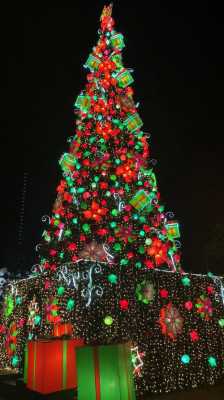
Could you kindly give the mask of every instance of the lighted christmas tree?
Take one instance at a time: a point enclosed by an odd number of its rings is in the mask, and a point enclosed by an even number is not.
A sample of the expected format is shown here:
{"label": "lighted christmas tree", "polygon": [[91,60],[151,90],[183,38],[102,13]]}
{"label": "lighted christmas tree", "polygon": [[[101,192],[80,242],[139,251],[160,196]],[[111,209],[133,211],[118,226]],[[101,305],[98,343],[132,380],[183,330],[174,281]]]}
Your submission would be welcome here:
{"label": "lighted christmas tree", "polygon": [[224,290],[221,278],[212,276],[196,276],[184,273],[180,266],[179,241],[179,226],[165,210],[161,202],[154,171],[149,152],[148,134],[143,131],[143,124],[133,97],[133,75],[131,70],[124,67],[121,54],[124,47],[124,37],[115,31],[111,5],[103,8],[98,42],[84,64],[87,71],[87,85],[74,102],[75,122],[75,133],[69,140],[69,150],[61,156],[59,163],[62,169],[62,177],[57,189],[57,197],[50,217],[43,218],[47,225],[40,243],[37,247],[39,252],[39,262],[34,268],[30,278],[12,284],[7,288],[1,313],[0,334],[0,367],[7,365],[19,366],[26,341],[35,338],[63,334],[68,334],[81,339],[87,344],[102,345],[128,342],[132,350],[133,371],[136,378],[137,392],[163,392],[197,386],[202,383],[214,383],[223,375],[224,327]]}
{"label": "lighted christmas tree", "polygon": [[74,103],[75,121],[75,135],[71,137],[69,150],[61,156],[59,163],[63,172],[63,176],[57,188],[58,193],[49,227],[44,232],[44,242],[40,248],[41,257],[40,262],[44,269],[55,271],[63,263],[71,262],[75,263],[80,259],[104,262],[119,266],[128,267],[134,269],[163,267],[175,270],[180,268],[180,257],[174,240],[180,236],[177,222],[167,220],[157,186],[156,177],[150,159],[148,138],[142,129],[143,124],[133,97],[132,84],[134,80],[130,69],[124,67],[122,60],[122,52],[125,45],[123,35],[114,31],[114,21],[111,16],[112,5],[103,10],[97,45],[93,49],[85,64],[87,71],[87,84]]}

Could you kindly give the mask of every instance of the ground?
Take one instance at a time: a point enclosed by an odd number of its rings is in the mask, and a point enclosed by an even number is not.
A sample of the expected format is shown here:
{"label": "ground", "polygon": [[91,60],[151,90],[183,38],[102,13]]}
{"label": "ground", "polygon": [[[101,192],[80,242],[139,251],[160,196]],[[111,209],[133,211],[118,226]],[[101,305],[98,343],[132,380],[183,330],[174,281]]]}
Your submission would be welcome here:
{"label": "ground", "polygon": [[[23,384],[22,379],[16,379],[12,376],[0,376],[0,400],[14,400],[16,399],[21,400],[75,400],[74,391],[66,391],[49,395],[44,396],[27,390]],[[198,389],[193,391],[185,392],[180,392],[172,393],[164,395],[154,395],[152,394],[141,400],[224,400],[224,382],[220,384],[215,386]]]}

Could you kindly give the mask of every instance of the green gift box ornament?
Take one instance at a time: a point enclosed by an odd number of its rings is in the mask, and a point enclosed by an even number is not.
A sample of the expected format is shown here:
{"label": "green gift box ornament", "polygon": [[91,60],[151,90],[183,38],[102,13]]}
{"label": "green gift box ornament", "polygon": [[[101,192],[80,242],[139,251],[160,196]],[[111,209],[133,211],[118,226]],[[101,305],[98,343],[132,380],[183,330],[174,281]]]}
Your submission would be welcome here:
{"label": "green gift box ornament", "polygon": [[140,211],[141,210],[142,210],[149,204],[151,200],[151,196],[143,190],[139,190],[135,195],[130,201],[130,204],[135,208]]}
{"label": "green gift box ornament", "polygon": [[180,237],[180,235],[179,224],[176,222],[171,222],[173,223],[169,223],[165,225],[165,226],[167,230],[167,235],[170,240],[172,240]]}
{"label": "green gift box ornament", "polygon": [[134,80],[132,76],[128,70],[123,70],[114,76],[116,80],[117,78],[118,84],[121,88],[124,88],[129,85],[133,82],[134,82]]}
{"label": "green gift box ornament", "polygon": [[118,69],[120,70],[122,67],[123,69],[122,58],[121,54],[117,53],[113,54],[111,56],[111,61],[113,61],[117,68]]}
{"label": "green gift box ornament", "polygon": [[101,62],[100,58],[97,57],[92,55],[93,54],[90,54],[85,64],[84,63],[84,67],[89,68],[91,72],[95,71],[97,70],[99,65]]}
{"label": "green gift box ornament", "polygon": [[133,132],[138,129],[143,125],[143,123],[138,113],[135,113],[127,118],[124,122],[124,124],[128,130],[128,131]]}
{"label": "green gift box ornament", "polygon": [[109,345],[78,348],[76,353],[77,361],[78,400],[136,400],[135,393],[131,360],[131,354],[130,347],[126,344],[121,344],[117,345]]}
{"label": "green gift box ornament", "polygon": [[123,35],[121,34],[116,34],[111,37],[111,45],[116,49],[121,50],[125,47]]}
{"label": "green gift box ornament", "polygon": [[76,102],[75,103],[75,107],[76,107],[82,111],[83,113],[87,113],[91,105],[90,96],[86,95],[79,95],[77,98]]}
{"label": "green gift box ornament", "polygon": [[74,155],[70,153],[64,153],[59,161],[59,163],[61,167],[64,172],[69,172],[73,170],[76,163],[76,159]]}

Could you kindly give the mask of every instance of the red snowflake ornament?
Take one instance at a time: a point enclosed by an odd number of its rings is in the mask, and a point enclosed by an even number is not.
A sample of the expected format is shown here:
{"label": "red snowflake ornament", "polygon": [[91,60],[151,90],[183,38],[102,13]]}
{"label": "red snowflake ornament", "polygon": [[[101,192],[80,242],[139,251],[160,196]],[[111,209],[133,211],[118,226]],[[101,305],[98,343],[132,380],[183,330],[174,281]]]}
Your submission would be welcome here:
{"label": "red snowflake ornament", "polygon": [[162,333],[166,336],[170,337],[172,340],[176,340],[177,337],[182,331],[184,320],[180,314],[177,308],[173,306],[173,305],[170,301],[170,303],[162,308],[160,312],[160,316],[159,321],[162,331]]}

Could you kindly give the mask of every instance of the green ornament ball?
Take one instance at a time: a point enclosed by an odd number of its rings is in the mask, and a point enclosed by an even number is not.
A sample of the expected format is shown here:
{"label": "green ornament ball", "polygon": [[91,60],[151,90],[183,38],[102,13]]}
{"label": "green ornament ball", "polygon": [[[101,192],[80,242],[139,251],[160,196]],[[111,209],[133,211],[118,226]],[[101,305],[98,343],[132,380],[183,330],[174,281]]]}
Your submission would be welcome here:
{"label": "green ornament ball", "polygon": [[129,261],[128,259],[121,259],[120,264],[123,266],[128,265]]}
{"label": "green ornament ball", "polygon": [[82,225],[82,230],[86,233],[90,233],[91,229],[90,230],[90,225],[86,223]]}
{"label": "green ornament ball", "polygon": [[68,311],[72,311],[74,307],[75,303],[75,301],[73,299],[69,299],[67,303],[67,309]]}
{"label": "green ornament ball", "polygon": [[117,209],[112,209],[111,214],[113,216],[117,216],[119,212],[118,211]]}
{"label": "green ornament ball", "polygon": [[224,319],[220,319],[218,322],[220,327],[223,328],[224,328]]}
{"label": "green ornament ball", "polygon": [[108,326],[111,326],[113,323],[113,318],[110,316],[106,316],[104,319],[104,324]]}
{"label": "green ornament ball", "polygon": [[57,291],[57,293],[60,297],[61,296],[64,294],[65,290],[66,289],[62,286],[60,286]]}
{"label": "green ornament ball", "polygon": [[110,274],[108,277],[108,281],[113,284],[116,284],[117,282],[117,275],[113,274]]}
{"label": "green ornament ball", "polygon": [[117,252],[119,252],[121,250],[121,246],[120,243],[116,243],[113,245],[113,249]]}

